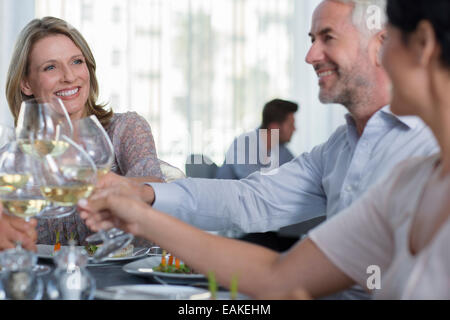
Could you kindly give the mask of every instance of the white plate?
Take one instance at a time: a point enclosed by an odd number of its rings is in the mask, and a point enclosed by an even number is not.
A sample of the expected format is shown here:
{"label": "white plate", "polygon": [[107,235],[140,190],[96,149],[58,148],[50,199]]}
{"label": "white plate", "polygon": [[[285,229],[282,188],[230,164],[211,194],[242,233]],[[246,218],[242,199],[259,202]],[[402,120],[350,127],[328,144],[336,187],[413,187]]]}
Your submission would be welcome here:
{"label": "white plate", "polygon": [[161,260],[161,256],[154,256],[148,258],[133,262],[127,264],[123,266],[123,270],[129,273],[142,276],[155,277],[155,276],[169,283],[173,283],[172,279],[173,280],[190,280],[206,281],[206,277],[201,274],[184,274],[168,273],[153,271],[152,268],[159,266]]}
{"label": "white plate", "polygon": [[198,300],[209,299],[210,295],[209,291],[202,289],[187,286],[149,285],[124,285],[122,286],[114,286],[96,290],[95,295],[96,299],[121,300]]}
{"label": "white plate", "polygon": [[[97,265],[98,266],[103,265],[107,263],[116,262],[126,261],[140,259],[146,257],[147,255],[146,251],[143,252],[138,254],[134,256],[130,256],[117,258],[107,258],[103,261],[100,263],[94,263],[93,264],[91,256],[89,259],[89,266],[93,266]],[[52,259],[54,258],[53,253],[54,246],[52,245],[43,245],[39,244],[41,245],[37,245],[37,255],[39,258],[46,259]],[[139,251],[144,248],[134,248],[133,253],[135,253]],[[78,246],[78,248],[85,248],[82,246]],[[62,248],[66,246],[62,246],[61,248]]]}

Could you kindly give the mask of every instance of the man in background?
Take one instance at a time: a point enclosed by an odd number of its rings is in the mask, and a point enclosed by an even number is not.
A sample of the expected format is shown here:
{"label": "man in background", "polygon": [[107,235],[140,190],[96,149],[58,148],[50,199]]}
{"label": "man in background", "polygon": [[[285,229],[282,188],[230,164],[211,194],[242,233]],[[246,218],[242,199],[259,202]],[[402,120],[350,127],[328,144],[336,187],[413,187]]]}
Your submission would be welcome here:
{"label": "man in background", "polygon": [[[298,104],[293,102],[279,99],[275,99],[265,104],[262,116],[262,123],[259,128],[236,138],[228,150],[223,165],[217,170],[216,179],[225,179],[238,180],[243,179],[255,172],[259,171],[263,168],[268,168],[274,161],[280,166],[295,158],[285,145],[289,143],[295,130],[295,114],[298,110]],[[277,159],[272,158],[277,156]]]}

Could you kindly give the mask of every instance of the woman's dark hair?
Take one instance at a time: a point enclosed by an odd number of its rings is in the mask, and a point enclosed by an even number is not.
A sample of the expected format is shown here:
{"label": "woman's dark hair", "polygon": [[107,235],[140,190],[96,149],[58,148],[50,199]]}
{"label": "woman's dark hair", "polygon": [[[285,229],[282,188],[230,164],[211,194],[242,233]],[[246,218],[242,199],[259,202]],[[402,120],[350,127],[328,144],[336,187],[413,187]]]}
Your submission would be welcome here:
{"label": "woman's dark hair", "polygon": [[279,99],[275,99],[265,104],[263,111],[263,118],[262,122],[261,129],[268,129],[269,124],[274,122],[281,123],[285,121],[290,113],[294,113],[298,111],[298,104],[293,102]]}
{"label": "woman's dark hair", "polygon": [[407,41],[409,34],[415,31],[419,23],[424,20],[429,21],[433,27],[438,41],[442,50],[441,61],[445,66],[450,68],[450,0],[388,0],[387,7],[387,12],[389,23],[402,31],[405,41]]}

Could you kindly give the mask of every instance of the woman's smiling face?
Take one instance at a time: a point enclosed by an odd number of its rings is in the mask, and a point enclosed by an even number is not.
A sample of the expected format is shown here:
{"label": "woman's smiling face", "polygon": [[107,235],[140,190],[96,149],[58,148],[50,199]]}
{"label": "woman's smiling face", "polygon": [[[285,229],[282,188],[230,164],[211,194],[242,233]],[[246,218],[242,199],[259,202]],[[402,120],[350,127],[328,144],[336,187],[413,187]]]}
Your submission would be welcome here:
{"label": "woman's smiling face", "polygon": [[72,120],[79,119],[85,115],[85,107],[89,96],[90,88],[90,77],[85,58],[80,50],[71,39],[64,35],[60,34],[51,35],[39,40],[34,44],[29,56],[27,76],[22,80],[21,85],[22,92],[28,96],[33,96],[36,98],[44,98],[56,96],[62,100]]}

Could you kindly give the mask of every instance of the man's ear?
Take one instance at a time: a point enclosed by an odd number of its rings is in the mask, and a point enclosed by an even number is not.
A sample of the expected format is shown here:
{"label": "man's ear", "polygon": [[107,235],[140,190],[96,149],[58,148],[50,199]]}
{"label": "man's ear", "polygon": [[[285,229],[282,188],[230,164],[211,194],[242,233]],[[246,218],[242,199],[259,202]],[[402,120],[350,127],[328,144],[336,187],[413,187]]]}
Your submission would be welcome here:
{"label": "man's ear", "polygon": [[29,82],[28,79],[24,78],[23,80],[22,78],[20,85],[22,93],[28,96],[32,96],[33,95],[33,91],[32,90]]}
{"label": "man's ear", "polygon": [[409,48],[414,54],[415,59],[417,64],[425,67],[429,65],[436,56],[437,58],[439,49],[437,44],[435,31],[432,25],[429,21],[423,20],[418,25],[415,31],[410,35],[408,40]]}
{"label": "man's ear", "polygon": [[375,35],[376,43],[376,53],[375,51],[376,59],[376,66],[378,67],[382,67],[382,63],[383,47],[385,43],[387,35],[387,31],[388,30],[384,29],[380,31]]}

